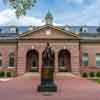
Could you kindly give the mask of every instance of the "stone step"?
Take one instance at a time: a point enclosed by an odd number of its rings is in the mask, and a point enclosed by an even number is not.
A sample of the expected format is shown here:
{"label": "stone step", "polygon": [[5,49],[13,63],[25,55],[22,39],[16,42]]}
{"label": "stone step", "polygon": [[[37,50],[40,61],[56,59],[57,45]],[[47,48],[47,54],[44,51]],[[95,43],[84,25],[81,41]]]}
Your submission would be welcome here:
{"label": "stone step", "polygon": [[[19,78],[26,79],[35,79],[40,78],[40,73],[33,73],[29,72],[31,73],[25,73],[24,75],[20,76],[19,77]],[[58,73],[56,73],[54,74],[55,78],[57,76],[61,77],[59,76],[63,77],[61,76],[72,77],[76,77],[78,76],[71,73],[70,73],[66,72],[68,73],[62,72]]]}
{"label": "stone step", "polygon": [[25,73],[24,75],[17,77],[20,79],[32,79],[35,78],[33,79],[38,78],[40,77],[40,74],[38,73]]}

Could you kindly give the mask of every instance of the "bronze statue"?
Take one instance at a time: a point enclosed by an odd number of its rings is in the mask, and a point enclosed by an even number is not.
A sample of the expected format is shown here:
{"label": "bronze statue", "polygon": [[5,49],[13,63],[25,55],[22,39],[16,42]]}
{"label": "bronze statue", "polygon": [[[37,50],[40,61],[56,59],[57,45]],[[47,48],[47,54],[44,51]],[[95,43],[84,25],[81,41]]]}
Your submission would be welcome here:
{"label": "bronze statue", "polygon": [[53,66],[53,60],[54,54],[49,44],[49,42],[47,42],[47,45],[43,53],[43,66]]}
{"label": "bronze statue", "polygon": [[54,53],[51,48],[48,42],[47,41],[47,45],[43,53],[43,57],[42,60],[43,58],[43,63],[41,73],[41,84],[37,87],[39,88],[37,88],[39,92],[53,92],[57,91],[57,87],[54,83],[54,60],[53,62],[54,58],[53,60],[54,54]]}

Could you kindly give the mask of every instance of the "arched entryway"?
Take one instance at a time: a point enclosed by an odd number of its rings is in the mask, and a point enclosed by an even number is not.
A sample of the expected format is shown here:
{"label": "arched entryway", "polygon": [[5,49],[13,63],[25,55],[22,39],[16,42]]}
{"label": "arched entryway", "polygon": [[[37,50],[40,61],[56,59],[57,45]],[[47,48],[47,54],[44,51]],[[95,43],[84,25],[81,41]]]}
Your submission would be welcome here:
{"label": "arched entryway", "polygon": [[69,51],[65,49],[64,49],[60,50],[60,51],[58,55],[58,68],[59,72],[71,72],[71,56]]}
{"label": "arched entryway", "polygon": [[[52,55],[51,67],[52,65],[54,68],[55,64],[55,54],[53,50]],[[42,57],[42,67],[45,66],[45,61],[43,57],[44,53],[44,52],[43,50]]]}
{"label": "arched entryway", "polygon": [[38,72],[39,60],[39,55],[37,51],[35,50],[29,50],[26,56],[26,61],[27,59],[26,64],[26,71],[29,72]]}

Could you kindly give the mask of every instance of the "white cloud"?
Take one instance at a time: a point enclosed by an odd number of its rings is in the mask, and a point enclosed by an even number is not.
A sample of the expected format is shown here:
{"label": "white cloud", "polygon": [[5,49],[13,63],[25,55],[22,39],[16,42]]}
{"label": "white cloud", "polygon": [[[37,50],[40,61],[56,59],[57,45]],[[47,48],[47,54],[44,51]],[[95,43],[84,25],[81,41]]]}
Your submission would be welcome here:
{"label": "white cloud", "polygon": [[22,26],[37,25],[42,25],[43,24],[42,19],[37,18],[33,17],[26,16],[22,16],[18,19],[17,17],[16,19],[15,11],[11,9],[7,9],[3,11],[0,13],[0,25],[3,26],[7,25],[7,26],[11,25]]}
{"label": "white cloud", "polygon": [[[66,11],[67,12],[62,11],[61,13],[57,12],[58,13],[60,14],[55,17],[55,21],[58,22],[56,21],[60,22],[60,24],[54,23],[54,25],[68,24],[71,25],[81,25],[85,24],[90,25],[99,25],[100,23],[100,0],[94,0],[96,1],[87,6],[84,5],[84,9],[78,10],[80,11],[75,11],[73,7],[73,11],[68,11],[70,12]],[[38,18],[31,16],[33,17],[27,16],[23,16],[19,19],[17,19],[15,15],[14,10],[8,9],[5,10],[1,12],[0,13],[0,26],[2,25],[6,26],[4,25],[13,25],[22,26],[37,25],[42,25],[44,24],[43,19],[44,18]],[[76,2],[80,2],[80,3],[85,0],[75,0],[76,1]],[[65,0],[68,1],[74,1],[74,0],[69,0]],[[66,8],[67,10],[67,7]]]}
{"label": "white cloud", "polygon": [[73,11],[72,12],[68,12],[62,13],[62,16],[59,16],[59,18],[60,22],[64,22],[64,24],[79,25],[87,24],[88,25],[96,25],[100,24],[100,0],[94,0],[96,1],[90,4],[91,5],[85,6],[84,4],[81,6],[84,6],[84,9],[80,9],[79,7],[80,10],[79,11],[75,11],[73,7]]}
{"label": "white cloud", "polygon": [[[7,9],[3,11],[0,13],[0,26],[14,26],[12,25],[17,26],[31,26],[29,25],[39,26],[44,25],[44,22],[42,18],[41,19],[31,16],[33,17],[27,16],[22,16],[18,19],[15,14],[15,10]],[[54,25],[62,25],[60,24],[54,23]]]}
{"label": "white cloud", "polygon": [[[17,26],[31,26],[29,25],[39,26],[44,25],[45,22],[44,22],[42,18],[39,18],[41,19],[31,16],[33,17],[27,16],[22,16],[18,19],[15,14],[15,10],[7,9],[3,11],[0,13],[0,26],[14,26],[12,25]],[[55,25],[59,25],[59,26],[62,24],[52,23]]]}

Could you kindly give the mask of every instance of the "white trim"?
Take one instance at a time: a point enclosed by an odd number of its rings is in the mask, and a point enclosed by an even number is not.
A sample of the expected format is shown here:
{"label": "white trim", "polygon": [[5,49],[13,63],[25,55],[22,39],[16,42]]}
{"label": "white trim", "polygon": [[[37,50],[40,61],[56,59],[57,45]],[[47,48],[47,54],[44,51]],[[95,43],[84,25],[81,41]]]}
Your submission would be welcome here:
{"label": "white trim", "polygon": [[6,67],[11,69],[16,68],[16,66],[12,66],[14,67],[10,66]]}

